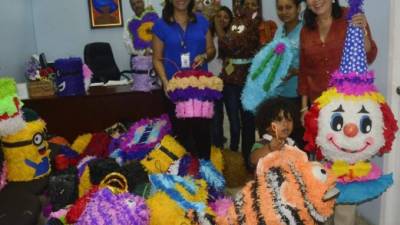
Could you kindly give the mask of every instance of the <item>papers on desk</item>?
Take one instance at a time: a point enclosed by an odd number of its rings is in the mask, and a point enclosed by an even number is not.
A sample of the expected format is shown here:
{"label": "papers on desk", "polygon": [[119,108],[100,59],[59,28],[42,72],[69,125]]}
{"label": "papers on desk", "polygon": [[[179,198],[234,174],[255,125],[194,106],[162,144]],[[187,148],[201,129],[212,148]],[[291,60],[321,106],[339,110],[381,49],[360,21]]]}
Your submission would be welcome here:
{"label": "papers on desk", "polygon": [[122,80],[114,81],[116,80],[112,80],[108,81],[105,85],[105,86],[109,86],[122,85],[126,85],[130,83],[130,81],[126,80]]}
{"label": "papers on desk", "polygon": [[125,80],[111,80],[106,83],[98,82],[100,83],[91,83],[90,85],[91,87],[98,86],[112,86],[127,85],[131,83],[133,81]]}
{"label": "papers on desk", "polygon": [[100,82],[98,83],[92,83],[91,82],[90,87],[100,86],[104,86],[104,83]]}
{"label": "papers on desk", "polygon": [[17,83],[17,91],[18,95],[21,100],[29,99],[29,96],[27,87],[27,83]]}

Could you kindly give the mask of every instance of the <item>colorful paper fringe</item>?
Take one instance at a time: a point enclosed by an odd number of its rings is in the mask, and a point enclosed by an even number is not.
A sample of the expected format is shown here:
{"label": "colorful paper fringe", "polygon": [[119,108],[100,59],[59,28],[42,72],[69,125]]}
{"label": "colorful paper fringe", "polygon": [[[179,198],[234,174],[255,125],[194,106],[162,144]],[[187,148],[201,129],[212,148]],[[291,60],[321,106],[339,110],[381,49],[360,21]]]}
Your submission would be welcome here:
{"label": "colorful paper fringe", "polygon": [[165,135],[160,144],[155,147],[144,159],[140,161],[146,170],[150,173],[164,173],[168,171],[168,169],[173,162],[181,158],[186,152],[183,146],[181,146],[171,135]]}
{"label": "colorful paper fringe", "polygon": [[325,170],[323,166],[316,162],[308,161],[306,154],[297,148],[286,145],[283,150],[271,153],[261,159],[257,167],[256,175],[256,179],[247,184],[235,198],[234,205],[229,208],[226,215],[217,214],[217,221],[224,225],[233,224],[294,224],[318,224],[326,221],[333,213],[333,209],[335,202],[334,198],[328,199],[324,199],[325,193],[336,193],[334,188],[335,184],[335,178],[333,174]]}
{"label": "colorful paper fringe", "polygon": [[139,121],[134,123],[130,128],[128,132],[120,138],[120,148],[123,152],[123,158],[126,160],[133,160],[131,159],[139,160],[143,159],[162,139],[166,135],[171,133],[171,124],[169,118],[167,114],[163,114],[158,118],[147,119],[143,119]]}
{"label": "colorful paper fringe", "polygon": [[252,64],[242,94],[242,101],[243,107],[247,110],[254,112],[260,103],[265,100],[279,95],[282,90],[278,88],[282,82],[282,78],[286,76],[289,70],[292,61],[293,55],[290,42],[286,38],[282,38],[273,41],[263,48],[260,52],[256,54],[252,61]]}

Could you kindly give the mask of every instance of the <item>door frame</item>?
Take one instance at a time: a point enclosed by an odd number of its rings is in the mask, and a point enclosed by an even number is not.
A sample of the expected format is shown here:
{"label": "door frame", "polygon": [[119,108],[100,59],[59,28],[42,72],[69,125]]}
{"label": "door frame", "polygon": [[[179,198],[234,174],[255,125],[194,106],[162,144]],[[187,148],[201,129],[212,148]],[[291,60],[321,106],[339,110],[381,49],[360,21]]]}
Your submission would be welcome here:
{"label": "door frame", "polygon": [[[393,111],[400,127],[400,120],[399,116],[400,110],[400,96],[396,94],[396,89],[400,84],[400,42],[398,41],[400,38],[400,0],[390,0],[389,36],[388,66],[387,100]],[[400,224],[400,217],[398,214],[398,208],[400,208],[400,136],[398,131],[394,143],[393,144],[391,153],[384,156],[384,167],[383,169],[385,174],[389,173],[393,173],[394,183],[383,196],[381,200],[380,221],[380,225],[387,225]]]}

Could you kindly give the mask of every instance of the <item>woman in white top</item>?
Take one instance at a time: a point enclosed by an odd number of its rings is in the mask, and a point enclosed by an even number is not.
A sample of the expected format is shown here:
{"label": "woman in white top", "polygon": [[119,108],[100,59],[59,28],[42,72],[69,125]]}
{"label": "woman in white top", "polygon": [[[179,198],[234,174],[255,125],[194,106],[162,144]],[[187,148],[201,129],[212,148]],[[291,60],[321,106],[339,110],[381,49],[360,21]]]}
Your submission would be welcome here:
{"label": "woman in white top", "polygon": [[[215,45],[218,50],[218,54],[208,65],[211,72],[215,75],[219,76],[222,70],[222,61],[224,57],[224,49],[218,48],[218,41],[223,38],[228,30],[233,19],[233,15],[231,10],[225,6],[221,6],[216,15],[213,22],[211,29],[213,36],[213,40]],[[214,113],[212,131],[212,144],[217,147],[222,148],[226,140],[223,133],[223,118],[224,120],[223,111],[223,100],[219,100],[215,102],[214,109]]]}

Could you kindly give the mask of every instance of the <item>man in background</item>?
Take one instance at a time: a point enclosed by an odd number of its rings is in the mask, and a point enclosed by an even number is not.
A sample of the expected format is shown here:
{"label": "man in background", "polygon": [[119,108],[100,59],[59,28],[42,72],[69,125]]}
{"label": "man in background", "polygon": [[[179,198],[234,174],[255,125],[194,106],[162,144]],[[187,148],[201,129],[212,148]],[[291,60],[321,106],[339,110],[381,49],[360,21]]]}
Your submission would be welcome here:
{"label": "man in background", "polygon": [[145,6],[144,0],[130,0],[130,4],[134,14],[132,18],[126,24],[123,36],[125,45],[130,55],[130,67],[132,74],[133,83],[132,90],[141,91],[148,91],[160,89],[160,83],[158,78],[155,74],[153,67],[151,46],[153,34],[152,32],[152,28],[155,22],[159,18],[157,14],[151,6]]}
{"label": "man in background", "polygon": [[134,49],[132,38],[133,38],[131,33],[129,30],[129,26],[130,22],[134,19],[141,20],[145,10],[145,5],[144,0],[129,0],[130,4],[131,7],[134,14],[132,18],[126,23],[123,35],[124,42],[126,49],[127,47],[128,53],[133,57],[138,55],[142,55],[138,51]]}

